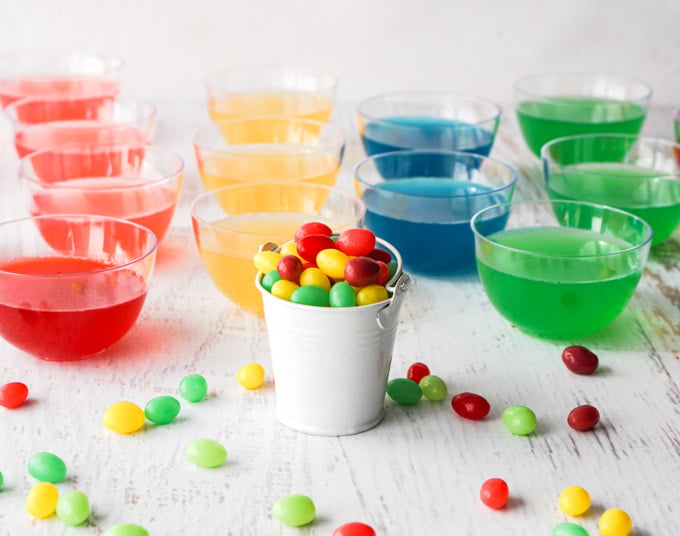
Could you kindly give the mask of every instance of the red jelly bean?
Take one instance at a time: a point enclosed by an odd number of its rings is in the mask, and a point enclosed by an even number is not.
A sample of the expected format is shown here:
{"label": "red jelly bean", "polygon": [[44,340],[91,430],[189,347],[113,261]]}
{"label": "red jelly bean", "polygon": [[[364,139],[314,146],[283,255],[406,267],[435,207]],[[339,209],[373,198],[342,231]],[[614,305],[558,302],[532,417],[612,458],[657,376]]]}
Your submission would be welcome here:
{"label": "red jelly bean", "polygon": [[380,276],[381,270],[380,266],[377,261],[368,257],[354,257],[348,261],[345,267],[344,274],[345,279],[351,286],[360,287],[376,284]]}
{"label": "red jelly bean", "polygon": [[578,374],[590,374],[596,370],[599,363],[597,355],[588,349],[582,346],[574,345],[564,349],[562,353],[562,360],[569,370]]}
{"label": "red jelly bean", "polygon": [[303,270],[303,263],[297,256],[290,254],[282,257],[277,264],[277,273],[284,279],[290,281],[297,282]]}
{"label": "red jelly bean", "polygon": [[490,508],[495,509],[503,508],[507,503],[509,496],[509,491],[507,483],[503,479],[497,478],[492,478],[485,481],[482,485],[480,491],[480,498],[483,503]]}
{"label": "red jelly bean", "polygon": [[376,239],[374,233],[368,229],[354,228],[341,232],[336,241],[337,248],[346,254],[352,256],[366,256],[375,249]]}
{"label": "red jelly bean", "polygon": [[344,524],[333,531],[332,536],[376,536],[375,530],[370,526],[360,522],[353,522]]}
{"label": "red jelly bean", "polygon": [[390,253],[386,250],[380,248],[376,248],[366,255],[367,256],[376,260],[381,261],[387,264],[392,261],[392,257]]}
{"label": "red jelly bean", "polygon": [[19,407],[24,403],[28,396],[28,388],[24,383],[18,382],[12,382],[0,386],[0,405],[6,407],[4,408],[13,409]]}
{"label": "red jelly bean", "polygon": [[490,410],[490,406],[487,400],[483,397],[474,393],[464,392],[456,395],[452,398],[451,403],[452,409],[461,417],[471,420],[480,420],[487,416]]}
{"label": "red jelly bean", "polygon": [[310,235],[318,235],[331,236],[332,232],[331,228],[327,225],[323,223],[319,222],[307,222],[299,227],[296,231],[294,237],[294,241],[298,242],[304,237]]}
{"label": "red jelly bean", "polygon": [[575,408],[568,414],[567,421],[568,425],[575,430],[580,431],[586,431],[592,429],[599,423],[600,417],[599,411],[595,407],[588,405],[583,405]]}
{"label": "red jelly bean", "polygon": [[384,285],[388,282],[390,275],[389,267],[383,261],[378,260],[376,261],[380,267],[380,274],[376,284],[380,285]]}
{"label": "red jelly bean", "polygon": [[419,384],[421,379],[426,376],[430,375],[430,371],[429,367],[425,364],[420,362],[412,363],[407,372],[407,378]]}
{"label": "red jelly bean", "polygon": [[335,242],[328,236],[314,234],[316,235],[310,235],[304,236],[301,240],[297,242],[297,253],[305,260],[311,262],[315,262],[317,254],[324,249],[336,249]]}

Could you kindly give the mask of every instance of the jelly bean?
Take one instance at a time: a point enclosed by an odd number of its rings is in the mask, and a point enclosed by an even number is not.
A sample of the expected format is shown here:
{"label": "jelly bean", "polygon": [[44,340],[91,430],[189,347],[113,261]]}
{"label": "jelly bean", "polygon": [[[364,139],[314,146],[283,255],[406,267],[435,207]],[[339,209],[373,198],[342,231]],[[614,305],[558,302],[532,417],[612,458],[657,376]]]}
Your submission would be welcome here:
{"label": "jelly bean", "polygon": [[571,371],[578,374],[590,374],[597,369],[599,362],[597,355],[588,349],[582,346],[574,345],[564,349],[562,353],[562,359],[567,368]]}
{"label": "jelly bean", "polygon": [[292,294],[300,287],[296,283],[283,279],[274,283],[271,289],[271,294],[283,300],[290,301]]}
{"label": "jelly bean", "polygon": [[4,478],[2,473],[0,471],[0,488],[1,490],[4,484]]}
{"label": "jelly bean", "polygon": [[374,250],[376,243],[376,238],[373,232],[367,229],[359,228],[354,228],[346,230],[339,234],[336,244],[338,249],[348,255],[355,256],[366,256]]}
{"label": "jelly bean", "polygon": [[284,255],[278,262],[276,268],[282,279],[290,281],[297,282],[303,270],[302,265],[302,261],[296,255]]}
{"label": "jelly bean", "polygon": [[264,381],[265,375],[265,369],[258,363],[253,362],[245,365],[239,369],[237,376],[238,383],[245,388],[251,390],[257,389],[261,387]]}
{"label": "jelly bean", "polygon": [[375,248],[375,249],[366,255],[367,256],[377,261],[381,261],[387,265],[392,261],[392,257],[390,253],[383,249],[379,248]]}
{"label": "jelly bean", "polygon": [[356,294],[352,286],[346,282],[342,281],[334,284],[331,288],[329,294],[329,303],[331,307],[352,307],[356,306]]}
{"label": "jelly bean", "polygon": [[516,405],[506,408],[502,415],[503,422],[508,430],[514,435],[527,435],[531,433],[535,430],[537,423],[536,417],[534,413],[530,408],[524,406]]}
{"label": "jelly bean", "polygon": [[180,382],[179,387],[179,392],[180,396],[189,402],[196,403],[202,401],[206,396],[208,388],[206,379],[201,374],[193,374],[185,376]]}
{"label": "jelly bean", "polygon": [[280,275],[277,270],[272,270],[263,275],[261,282],[262,287],[266,289],[267,291],[271,292],[272,286],[278,281],[282,279]]}
{"label": "jelly bean", "polygon": [[104,536],[149,536],[149,533],[142,527],[138,525],[134,524],[119,524],[108,529],[104,534]]}
{"label": "jelly bean", "polygon": [[171,423],[176,418],[180,411],[180,403],[175,397],[169,396],[160,396],[152,399],[146,404],[144,412],[147,419],[156,424],[163,425]]}
{"label": "jelly bean", "polygon": [[103,418],[103,422],[106,427],[115,432],[122,434],[131,434],[138,431],[143,427],[145,420],[145,413],[141,408],[132,402],[124,401],[120,401],[109,407],[105,412]]}
{"label": "jelly bean", "polygon": [[18,382],[11,382],[0,386],[0,406],[10,409],[14,409],[22,405],[28,397],[28,388],[24,383]]}
{"label": "jelly bean", "polygon": [[376,284],[381,285],[385,285],[388,281],[390,277],[389,269],[387,265],[383,262],[378,260],[377,262],[380,267],[380,273]]}
{"label": "jelly bean", "polygon": [[272,251],[262,251],[255,254],[253,258],[254,264],[258,271],[263,273],[267,273],[272,270],[277,268],[277,265],[282,256],[280,253]]}
{"label": "jelly bean", "polygon": [[294,242],[287,242],[280,247],[278,252],[283,256],[288,255],[294,255],[302,260],[300,256],[297,251],[297,244]]}
{"label": "jelly bean", "polygon": [[297,251],[301,258],[310,262],[315,262],[318,253],[325,249],[335,249],[335,243],[329,236],[323,235],[313,234],[305,236],[299,241],[297,243]]}
{"label": "jelly bean", "polygon": [[375,284],[380,276],[380,267],[376,260],[367,257],[356,257],[348,260],[344,272],[344,279],[353,286],[362,287]]}
{"label": "jelly bean", "polygon": [[272,515],[277,519],[286,525],[293,527],[297,527],[305,525],[311,522],[315,518],[316,512],[315,506],[311,498],[304,495],[294,494],[279,498],[274,504],[272,508]]}
{"label": "jelly bean", "polygon": [[445,399],[448,394],[448,390],[446,384],[440,377],[432,375],[427,375],[420,380],[419,385],[421,387],[424,397],[431,401],[440,401]]}
{"label": "jelly bean", "polygon": [[302,286],[295,290],[291,296],[290,301],[298,304],[323,307],[329,306],[329,294],[328,290],[322,288],[314,285],[309,285],[305,286]]}
{"label": "jelly bean", "polygon": [[587,512],[591,504],[590,496],[584,488],[577,486],[569,486],[560,493],[558,501],[559,508],[566,514],[572,516],[579,516]]}
{"label": "jelly bean", "polygon": [[322,235],[330,237],[333,233],[331,228],[327,225],[321,222],[315,222],[308,222],[301,225],[296,231],[294,235],[295,242],[298,242],[306,236],[311,235]]}
{"label": "jelly bean", "polygon": [[67,471],[66,465],[61,458],[48,452],[40,452],[35,454],[28,460],[27,467],[28,473],[34,478],[39,481],[44,482],[58,483],[65,478]]}
{"label": "jelly bean", "polygon": [[398,263],[394,261],[392,261],[387,264],[389,271],[389,277],[388,281],[392,280],[397,272],[398,268]]}
{"label": "jelly bean", "polygon": [[454,395],[451,402],[452,409],[461,417],[471,420],[480,420],[487,416],[490,410],[490,405],[486,399],[480,395],[474,393],[465,392]]}
{"label": "jelly bean", "polygon": [[387,394],[397,403],[401,405],[412,405],[418,402],[422,396],[422,390],[420,386],[413,381],[406,378],[397,378],[388,382],[387,387]]}
{"label": "jelly bean", "polygon": [[490,508],[495,509],[503,508],[507,503],[509,496],[509,491],[507,483],[503,479],[497,478],[492,478],[485,481],[482,485],[480,491],[480,498],[483,503]]}
{"label": "jelly bean", "polygon": [[589,533],[582,527],[578,525],[571,523],[565,522],[559,524],[554,527],[552,531],[551,536],[589,536]]}
{"label": "jelly bean", "polygon": [[358,306],[368,305],[381,302],[388,299],[389,297],[388,293],[384,286],[378,285],[369,285],[359,289],[356,293],[356,300]]}
{"label": "jelly bean", "polygon": [[599,523],[599,528],[601,536],[628,536],[632,529],[632,521],[629,515],[625,511],[614,508],[605,511],[600,518]]}
{"label": "jelly bean", "polygon": [[223,465],[227,458],[227,451],[221,444],[216,441],[209,439],[198,439],[190,442],[185,451],[187,458],[197,466],[207,468],[213,468]]}
{"label": "jelly bean", "polygon": [[55,513],[57,504],[59,497],[59,492],[55,485],[49,482],[40,482],[31,489],[26,500],[26,509],[31,516],[41,519],[49,517]]}
{"label": "jelly bean", "polygon": [[90,513],[90,506],[87,496],[81,492],[76,490],[72,490],[59,497],[56,507],[56,514],[59,519],[68,525],[73,526],[77,526],[83,523],[88,517]]}
{"label": "jelly bean", "polygon": [[580,431],[586,431],[592,429],[599,423],[600,417],[599,411],[595,407],[588,405],[583,405],[575,408],[568,414],[567,421],[568,425],[575,430]]}
{"label": "jelly bean", "polygon": [[338,527],[333,531],[332,536],[376,536],[376,533],[374,529],[368,525],[360,522],[350,522],[342,525]]}
{"label": "jelly bean", "polygon": [[422,378],[430,374],[430,370],[428,366],[420,362],[416,362],[411,365],[408,370],[406,377],[417,383],[419,383]]}
{"label": "jelly bean", "polygon": [[346,265],[349,259],[347,255],[341,251],[336,249],[326,249],[321,251],[317,254],[316,261],[317,266],[329,277],[337,280],[339,279],[343,279]]}
{"label": "jelly bean", "polygon": [[331,284],[327,275],[323,273],[323,271],[316,267],[311,267],[304,270],[303,271],[300,277],[300,285],[302,286],[313,285],[324,289],[328,291],[330,290]]}

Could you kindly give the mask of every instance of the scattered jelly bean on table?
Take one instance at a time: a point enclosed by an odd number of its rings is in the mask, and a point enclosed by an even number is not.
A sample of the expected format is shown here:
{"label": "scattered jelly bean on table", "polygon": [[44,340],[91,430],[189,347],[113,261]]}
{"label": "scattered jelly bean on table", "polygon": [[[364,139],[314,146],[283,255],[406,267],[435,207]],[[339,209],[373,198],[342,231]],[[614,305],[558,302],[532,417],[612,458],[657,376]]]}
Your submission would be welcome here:
{"label": "scattered jelly bean on table", "polygon": [[265,369],[258,363],[253,362],[245,365],[239,369],[237,376],[238,383],[245,388],[250,390],[259,389],[263,384],[265,376]]}
{"label": "scattered jelly bean on table", "polygon": [[422,396],[422,390],[420,386],[412,380],[405,378],[395,378],[388,382],[387,387],[387,394],[397,403],[401,405],[412,405],[418,402]]}
{"label": "scattered jelly bean on table", "polygon": [[509,496],[509,489],[507,484],[503,479],[497,478],[492,478],[485,481],[482,485],[480,491],[480,498],[483,503],[490,508],[495,509],[503,508],[507,503]]}
{"label": "scattered jelly bean on table", "polygon": [[128,401],[120,401],[109,407],[105,412],[103,418],[103,424],[112,431],[122,434],[131,434],[136,432],[143,427],[146,417],[144,412],[140,407],[133,403]]}
{"label": "scattered jelly bean on table", "polygon": [[625,511],[615,508],[605,511],[600,518],[599,523],[599,528],[601,536],[628,536],[632,529],[632,520],[628,514]]}
{"label": "scattered jelly bean on table", "polygon": [[36,518],[43,519],[49,517],[55,513],[57,504],[59,497],[59,492],[55,485],[49,482],[40,482],[31,489],[26,500],[26,509],[30,515]]}
{"label": "scattered jelly bean on table", "polygon": [[522,436],[530,434],[535,430],[537,423],[536,415],[530,408],[519,405],[515,405],[506,408],[502,415],[502,419],[507,429],[514,435],[518,435]]}
{"label": "scattered jelly bean on table", "polygon": [[8,409],[15,409],[22,405],[28,397],[28,388],[24,383],[18,382],[11,382],[0,386],[0,405]]}
{"label": "scattered jelly bean on table", "polygon": [[144,412],[147,419],[156,424],[163,425],[171,423],[176,418],[180,411],[180,403],[175,397],[169,396],[160,396],[152,399],[146,404]]}
{"label": "scattered jelly bean on table", "polygon": [[568,425],[575,430],[580,431],[585,431],[590,430],[596,426],[599,423],[600,417],[599,411],[594,407],[590,405],[582,405],[573,409],[568,415],[567,420]]}
{"label": "scattered jelly bean on table", "polygon": [[330,298],[329,291],[315,285],[306,285],[300,287],[293,292],[290,298],[290,302],[298,304],[321,307],[328,307],[330,304]]}
{"label": "scattered jelly bean on table", "polygon": [[28,473],[34,478],[39,481],[44,482],[58,483],[65,478],[67,471],[66,465],[61,458],[51,453],[45,452],[40,452],[35,454],[28,460],[27,467]]}
{"label": "scattered jelly bean on table", "polygon": [[315,518],[316,512],[315,506],[311,498],[305,495],[293,494],[278,499],[274,504],[272,508],[272,515],[277,519],[286,525],[293,527],[297,527],[305,525],[311,522]]}
{"label": "scattered jelly bean on table", "polygon": [[490,410],[490,405],[486,399],[480,395],[468,392],[455,394],[451,401],[451,406],[455,413],[464,418],[470,420],[480,420],[486,417]]}
{"label": "scattered jelly bean on table", "polygon": [[587,512],[591,504],[590,494],[583,488],[578,486],[569,486],[563,490],[560,494],[558,501],[559,508],[566,514],[572,516],[579,516]]}
{"label": "scattered jelly bean on table", "polygon": [[332,536],[376,536],[376,533],[374,529],[368,525],[360,522],[350,522],[342,525],[338,527],[333,531]]}
{"label": "scattered jelly bean on table", "polygon": [[88,517],[90,513],[90,508],[89,501],[86,495],[80,491],[75,490],[71,490],[60,496],[56,506],[56,513],[58,518],[65,523],[72,526],[76,526],[82,524]]}
{"label": "scattered jelly bean on table", "polygon": [[388,293],[384,286],[380,285],[374,284],[360,288],[356,294],[357,305],[359,306],[368,305],[381,302],[387,300],[389,297]]}
{"label": "scattered jelly bean on table", "polygon": [[425,398],[431,401],[440,401],[445,399],[448,394],[448,390],[446,384],[440,377],[433,375],[427,375],[420,380],[419,385],[421,388]]}
{"label": "scattered jelly bean on table", "polygon": [[142,527],[138,525],[134,524],[119,524],[108,529],[104,534],[104,536],[149,536],[149,533]]}
{"label": "scattered jelly bean on table", "polygon": [[331,307],[352,307],[356,306],[356,294],[352,286],[348,283],[344,281],[341,281],[334,284],[331,288],[329,294],[329,302]]}
{"label": "scattered jelly bean on table", "polygon": [[422,378],[430,374],[430,369],[426,364],[419,362],[414,362],[408,369],[406,377],[417,383],[419,383]]}
{"label": "scattered jelly bean on table", "polygon": [[343,231],[338,235],[336,243],[338,249],[348,255],[357,257],[369,255],[375,249],[376,241],[375,234],[370,230],[362,228],[354,228]]}
{"label": "scattered jelly bean on table", "polygon": [[181,381],[179,387],[179,392],[180,396],[189,402],[196,403],[202,401],[206,396],[208,388],[206,379],[201,374],[192,374],[184,377]]}
{"label": "scattered jelly bean on table", "polygon": [[188,459],[196,465],[200,467],[209,468],[214,468],[223,465],[227,458],[227,450],[219,443],[211,439],[198,439],[191,442],[187,447],[185,453]]}
{"label": "scattered jelly bean on table", "polygon": [[330,237],[333,233],[332,229],[327,225],[321,222],[308,222],[301,225],[296,231],[294,235],[294,239],[297,243],[306,236],[311,235],[324,235]]}
{"label": "scattered jelly bean on table", "polygon": [[0,471],[0,489],[2,489],[4,482],[4,478],[2,473]]}
{"label": "scattered jelly bean on table", "polygon": [[589,536],[589,533],[582,527],[578,525],[568,522],[564,522],[559,524],[554,527],[552,531],[551,536]]}
{"label": "scattered jelly bean on table", "polygon": [[282,278],[277,270],[271,270],[264,274],[261,280],[261,284],[267,291],[271,292],[273,286],[277,281],[282,280]]}
{"label": "scattered jelly bean on table", "polygon": [[575,345],[564,349],[562,353],[562,359],[567,368],[574,373],[584,375],[593,373],[597,369],[599,362],[597,355],[583,346]]}
{"label": "scattered jelly bean on table", "polygon": [[380,276],[381,269],[377,261],[369,257],[355,257],[348,260],[345,266],[344,273],[344,279],[351,285],[357,287],[363,287],[376,284]]}

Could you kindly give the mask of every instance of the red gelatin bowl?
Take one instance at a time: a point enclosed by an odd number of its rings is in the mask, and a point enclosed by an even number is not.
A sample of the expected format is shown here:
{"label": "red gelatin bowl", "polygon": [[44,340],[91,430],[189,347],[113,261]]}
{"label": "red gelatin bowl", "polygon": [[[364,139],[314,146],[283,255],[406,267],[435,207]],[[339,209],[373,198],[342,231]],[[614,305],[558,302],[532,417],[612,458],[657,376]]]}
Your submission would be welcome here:
{"label": "red gelatin bowl", "polygon": [[157,238],[148,228],[127,221],[109,217],[71,214],[24,218],[0,224],[0,336],[19,349],[44,360],[67,361],[83,359],[100,353],[123,337],[134,324],[142,308],[155,261]]}

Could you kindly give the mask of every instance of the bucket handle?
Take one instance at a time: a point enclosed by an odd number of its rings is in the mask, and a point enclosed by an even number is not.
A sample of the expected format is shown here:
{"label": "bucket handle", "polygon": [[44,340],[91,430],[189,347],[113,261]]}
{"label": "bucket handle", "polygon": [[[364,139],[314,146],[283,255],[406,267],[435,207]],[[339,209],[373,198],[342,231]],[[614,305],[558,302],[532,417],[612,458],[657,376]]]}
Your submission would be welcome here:
{"label": "bucket handle", "polygon": [[394,328],[398,321],[398,315],[406,290],[415,283],[408,274],[402,273],[396,283],[394,289],[393,295],[390,303],[383,308],[379,310],[376,316],[376,320],[378,325],[381,330],[390,330]]}

